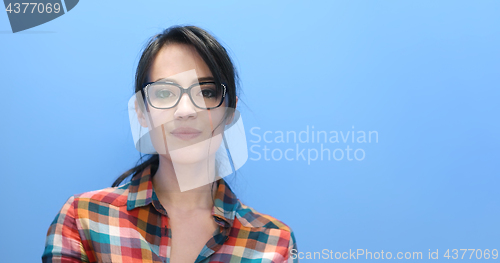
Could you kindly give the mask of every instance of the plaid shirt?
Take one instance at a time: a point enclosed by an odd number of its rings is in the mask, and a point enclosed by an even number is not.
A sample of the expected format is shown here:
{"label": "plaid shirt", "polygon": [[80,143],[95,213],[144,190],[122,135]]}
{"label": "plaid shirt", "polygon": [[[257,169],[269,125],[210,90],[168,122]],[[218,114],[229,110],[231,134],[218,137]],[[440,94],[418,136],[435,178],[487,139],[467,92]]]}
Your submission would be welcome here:
{"label": "plaid shirt", "polygon": [[[170,262],[171,233],[168,223],[167,212],[160,203],[153,188],[149,166],[129,182],[121,186],[83,193],[71,196],[63,206],[48,229],[42,261],[48,262]],[[293,231],[282,222],[268,215],[259,213],[252,208],[241,203],[223,179],[219,179],[212,215],[219,228],[201,251],[195,262],[285,262],[292,263],[299,261],[292,258],[290,250],[297,248]]]}

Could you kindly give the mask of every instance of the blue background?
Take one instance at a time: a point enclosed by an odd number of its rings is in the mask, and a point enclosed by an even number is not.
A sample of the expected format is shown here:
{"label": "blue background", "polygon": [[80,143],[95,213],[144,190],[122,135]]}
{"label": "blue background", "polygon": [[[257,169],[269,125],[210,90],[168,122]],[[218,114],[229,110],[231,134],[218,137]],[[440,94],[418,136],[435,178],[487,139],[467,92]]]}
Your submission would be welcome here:
{"label": "blue background", "polygon": [[[228,178],[243,203],[283,221],[294,230],[300,252],[316,252],[326,249],[341,252],[364,248],[371,252],[421,252],[426,260],[429,251],[439,250],[439,261],[447,261],[442,257],[446,249],[500,249],[499,135],[500,63],[500,1],[280,1],[145,1],[80,1],[76,7],[62,17],[23,32],[12,34],[6,12],[0,11],[0,71],[2,94],[1,192],[0,247],[3,262],[36,262],[41,260],[47,229],[64,202],[73,194],[109,187],[120,174],[134,165],[140,156],[133,146],[127,112],[127,101],[133,93],[134,76],[141,49],[149,37],[174,24],[192,24],[207,29],[227,47],[240,73],[243,92],[240,105],[249,146],[257,145],[280,151],[296,147],[296,143],[251,143],[258,139],[249,132],[252,127],[260,127],[258,134],[268,131],[303,131],[314,126],[314,131],[378,131],[378,143],[327,143],[322,146],[331,149],[362,148],[366,155],[362,161],[326,160],[249,160],[237,174]],[[301,149],[319,149],[320,143],[299,143]],[[256,155],[249,151],[249,158],[257,159]],[[472,263],[467,252],[464,261]]]}

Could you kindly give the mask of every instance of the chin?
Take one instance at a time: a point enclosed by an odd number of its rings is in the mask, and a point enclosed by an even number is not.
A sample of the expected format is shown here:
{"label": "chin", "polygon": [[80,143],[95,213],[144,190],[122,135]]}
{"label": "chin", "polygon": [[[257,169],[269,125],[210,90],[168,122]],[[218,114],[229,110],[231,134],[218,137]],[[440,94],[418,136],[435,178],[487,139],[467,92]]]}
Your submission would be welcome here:
{"label": "chin", "polygon": [[211,155],[215,154],[215,150],[213,154],[211,149],[210,153],[208,148],[202,148],[192,149],[195,147],[184,147],[186,148],[176,149],[178,150],[169,151],[170,158],[173,163],[186,164],[193,164],[198,163],[204,161],[209,161]]}

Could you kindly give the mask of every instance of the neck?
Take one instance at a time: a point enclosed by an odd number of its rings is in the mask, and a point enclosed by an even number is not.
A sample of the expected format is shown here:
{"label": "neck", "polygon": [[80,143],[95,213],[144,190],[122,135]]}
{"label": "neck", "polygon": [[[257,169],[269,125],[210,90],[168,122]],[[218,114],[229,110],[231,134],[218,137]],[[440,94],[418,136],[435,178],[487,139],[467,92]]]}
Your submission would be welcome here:
{"label": "neck", "polygon": [[174,163],[169,159],[164,156],[160,155],[159,162],[159,167],[152,180],[154,189],[162,205],[167,208],[183,211],[189,211],[201,209],[205,210],[213,208],[212,191],[214,195],[217,190],[216,184],[212,184],[215,180],[215,155],[209,158],[199,162],[186,164],[182,163]]}

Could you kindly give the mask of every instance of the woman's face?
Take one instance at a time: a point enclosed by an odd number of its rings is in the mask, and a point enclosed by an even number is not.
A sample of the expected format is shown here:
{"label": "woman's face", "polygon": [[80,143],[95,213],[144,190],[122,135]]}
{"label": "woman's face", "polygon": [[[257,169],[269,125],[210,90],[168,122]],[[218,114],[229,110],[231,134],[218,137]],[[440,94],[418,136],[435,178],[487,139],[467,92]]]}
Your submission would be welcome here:
{"label": "woman's face", "polygon": [[[142,126],[149,127],[151,140],[156,150],[159,154],[167,156],[173,163],[194,163],[205,160],[210,156],[214,156],[222,141],[222,134],[225,122],[220,126],[226,109],[224,102],[220,107],[211,110],[201,109],[195,106],[188,95],[184,93],[175,107],[168,109],[157,109],[148,104],[148,116],[138,112],[138,116]],[[159,80],[166,80],[177,83],[185,89],[198,82],[213,80],[213,76],[208,66],[192,46],[181,44],[168,44],[161,49],[153,61],[149,74],[148,82],[155,82]]]}

